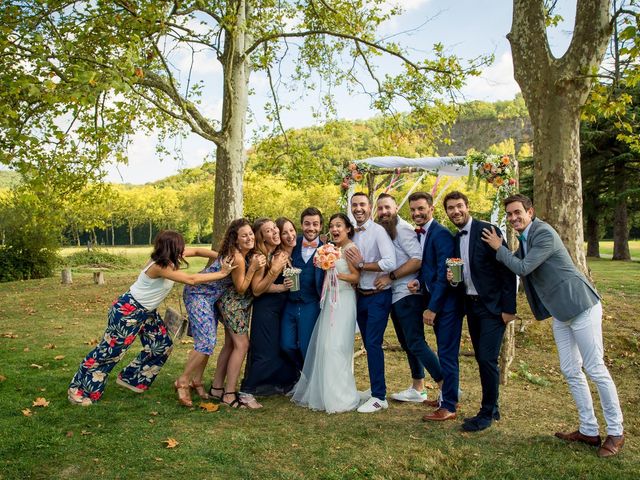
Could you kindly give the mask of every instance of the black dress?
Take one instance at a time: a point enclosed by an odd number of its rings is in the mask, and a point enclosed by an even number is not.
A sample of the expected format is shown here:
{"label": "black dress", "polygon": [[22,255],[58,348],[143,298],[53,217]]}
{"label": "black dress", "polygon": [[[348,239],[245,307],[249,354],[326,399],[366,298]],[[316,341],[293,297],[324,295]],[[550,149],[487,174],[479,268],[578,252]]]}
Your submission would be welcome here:
{"label": "black dress", "polygon": [[[295,367],[280,348],[280,332],[282,315],[287,298],[287,292],[279,293],[266,293],[254,299],[250,330],[250,345],[245,370],[245,375],[240,388],[240,392],[261,396],[265,396],[288,393],[297,381],[298,373]],[[280,275],[273,284],[282,284],[285,277]]]}

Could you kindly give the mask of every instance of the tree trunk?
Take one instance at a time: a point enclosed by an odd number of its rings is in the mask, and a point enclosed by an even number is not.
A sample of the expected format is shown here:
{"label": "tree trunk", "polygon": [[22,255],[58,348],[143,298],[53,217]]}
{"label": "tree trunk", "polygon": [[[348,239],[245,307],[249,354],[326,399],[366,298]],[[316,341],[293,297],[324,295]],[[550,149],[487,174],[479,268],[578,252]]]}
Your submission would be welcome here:
{"label": "tree trunk", "polygon": [[129,245],[132,246],[134,245],[133,238],[133,227],[131,222],[128,222],[129,238]]}
{"label": "tree trunk", "polygon": [[587,249],[586,256],[592,258],[600,258],[599,244],[600,236],[600,225],[597,210],[590,210],[587,214],[586,225],[586,231]]}
{"label": "tree trunk", "polygon": [[217,144],[212,245],[217,246],[220,242],[229,223],[243,214],[243,175],[246,158],[244,142],[245,134],[246,114],[248,106],[248,88],[250,73],[249,58],[242,55],[246,47],[251,44],[251,39],[245,27],[249,7],[244,0],[240,0],[236,13],[236,24],[225,32],[225,45],[222,57],[224,81],[223,94],[222,123],[223,140]]}
{"label": "tree trunk", "polygon": [[152,243],[153,238],[152,237],[152,222],[153,221],[149,220],[149,231],[148,244],[151,245]]}
{"label": "tree trunk", "polygon": [[114,246],[115,246],[115,231],[113,217],[111,217],[111,245]]}
{"label": "tree trunk", "polygon": [[105,282],[104,277],[104,273],[101,271],[97,271],[99,272],[93,272],[93,278],[94,284],[100,285],[104,285]]}
{"label": "tree trunk", "polygon": [[61,283],[64,284],[71,284],[73,283],[72,278],[72,273],[70,268],[66,268],[62,270],[61,275]]}
{"label": "tree trunk", "polygon": [[626,192],[627,188],[626,181],[626,169],[623,161],[617,161],[614,165],[614,180],[615,192],[618,196],[614,209],[613,238],[613,253],[612,260],[630,260],[628,215]]}
{"label": "tree trunk", "polygon": [[514,65],[514,76],[520,87],[530,115],[534,139],[534,195],[536,202],[536,213],[557,230],[576,265],[583,273],[588,273],[583,242],[582,198],[579,143],[580,111],[591,89],[592,78],[584,74],[597,68],[603,59],[611,32],[610,15],[609,11],[611,0],[578,0],[573,36],[567,52],[560,58],[555,58],[550,51],[546,31],[545,0],[514,0],[512,31],[507,35],[511,45]]}

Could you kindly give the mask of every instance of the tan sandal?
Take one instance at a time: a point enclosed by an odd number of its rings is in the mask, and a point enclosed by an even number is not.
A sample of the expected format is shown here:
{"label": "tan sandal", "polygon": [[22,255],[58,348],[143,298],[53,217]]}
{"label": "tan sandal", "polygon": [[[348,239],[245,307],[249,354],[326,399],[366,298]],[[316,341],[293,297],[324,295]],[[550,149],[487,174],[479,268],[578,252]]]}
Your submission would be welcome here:
{"label": "tan sandal", "polygon": [[[211,386],[208,393],[210,399],[220,402],[221,401],[224,394],[224,387],[215,387]],[[218,394],[214,393],[214,391],[219,391],[220,393]]]}
{"label": "tan sandal", "polygon": [[89,406],[93,404],[93,402],[90,398],[81,396],[77,393],[77,389],[68,389],[68,399],[71,404],[77,405],[85,407],[85,406]]}
{"label": "tan sandal", "polygon": [[207,400],[211,398],[209,395],[206,391],[203,383],[196,383],[196,382],[192,380],[189,385],[190,388],[195,390],[197,395],[203,400]]}
{"label": "tan sandal", "polygon": [[184,386],[180,386],[176,380],[174,383],[174,388],[177,393],[179,403],[187,407],[192,407],[193,405],[190,394],[190,388],[188,385]]}

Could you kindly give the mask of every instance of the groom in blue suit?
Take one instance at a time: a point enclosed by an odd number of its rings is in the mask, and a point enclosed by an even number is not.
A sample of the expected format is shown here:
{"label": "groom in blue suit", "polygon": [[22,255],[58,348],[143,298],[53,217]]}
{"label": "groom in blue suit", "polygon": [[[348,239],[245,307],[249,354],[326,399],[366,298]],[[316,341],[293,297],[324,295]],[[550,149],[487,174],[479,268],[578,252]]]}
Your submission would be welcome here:
{"label": "groom in blue suit", "polygon": [[323,218],[321,213],[316,207],[309,207],[303,211],[300,218],[303,235],[298,237],[296,245],[293,250],[291,259],[293,267],[301,269],[300,278],[300,290],[293,292],[289,292],[286,306],[283,313],[281,337],[281,348],[292,360],[299,371],[301,371],[314,327],[320,311],[320,301],[324,278],[324,271],[314,266],[313,258],[316,250],[322,243],[319,237],[323,224]]}
{"label": "groom in blue suit", "polygon": [[415,192],[409,196],[409,205],[417,236],[422,246],[423,254],[419,280],[407,285],[412,290],[420,288],[424,297],[424,310],[422,318],[425,324],[433,326],[436,337],[438,356],[443,377],[440,399],[423,402],[429,406],[437,408],[431,413],[423,416],[423,421],[441,421],[455,419],[458,401],[459,383],[459,353],[463,315],[458,296],[446,279],[446,259],[454,257],[455,246],[454,237],[448,229],[437,222],[433,217],[434,208],[432,195],[424,192]]}

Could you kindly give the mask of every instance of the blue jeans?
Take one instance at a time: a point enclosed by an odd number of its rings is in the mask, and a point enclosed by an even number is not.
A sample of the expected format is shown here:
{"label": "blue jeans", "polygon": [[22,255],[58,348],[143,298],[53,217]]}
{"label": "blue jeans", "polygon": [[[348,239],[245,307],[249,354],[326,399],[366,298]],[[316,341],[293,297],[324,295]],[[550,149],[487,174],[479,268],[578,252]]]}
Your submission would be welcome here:
{"label": "blue jeans", "polygon": [[423,307],[423,302],[420,295],[409,295],[392,304],[391,317],[397,337],[402,348],[406,353],[413,379],[421,379],[425,377],[424,371],[425,367],[435,382],[439,382],[443,380],[440,363],[437,356],[427,344],[424,333],[424,325],[422,317]]}
{"label": "blue jeans", "polygon": [[384,335],[391,307],[392,295],[391,288],[378,293],[369,295],[358,294],[357,307],[357,320],[367,354],[370,383],[372,396],[382,400],[386,400],[386,387],[384,373],[384,356],[382,347]]}
{"label": "blue jeans", "polygon": [[302,369],[313,330],[320,312],[320,307],[319,302],[304,303],[302,302],[287,302],[284,310],[281,324],[280,341],[282,349],[285,353],[294,363],[298,371]]}

